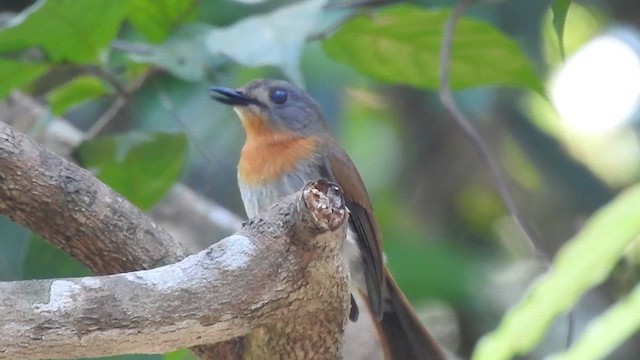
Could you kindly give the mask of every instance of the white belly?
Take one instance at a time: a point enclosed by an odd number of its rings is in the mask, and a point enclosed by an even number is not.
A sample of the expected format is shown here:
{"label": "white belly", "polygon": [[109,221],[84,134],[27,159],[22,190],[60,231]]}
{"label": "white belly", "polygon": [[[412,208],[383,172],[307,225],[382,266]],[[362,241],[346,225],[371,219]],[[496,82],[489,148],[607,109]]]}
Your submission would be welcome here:
{"label": "white belly", "polygon": [[[318,171],[314,171],[309,167],[305,167],[304,171],[296,171],[297,174],[304,174],[304,178],[296,175],[287,175],[275,180],[264,186],[244,186],[240,185],[240,190],[246,213],[249,218],[256,216],[261,211],[269,207],[283,197],[301,190],[308,182],[318,180],[322,177]],[[361,257],[356,235],[351,226],[349,226],[347,237],[343,244],[343,259],[350,269],[350,273],[352,286],[354,286],[366,293],[366,283],[364,273],[364,265]]]}

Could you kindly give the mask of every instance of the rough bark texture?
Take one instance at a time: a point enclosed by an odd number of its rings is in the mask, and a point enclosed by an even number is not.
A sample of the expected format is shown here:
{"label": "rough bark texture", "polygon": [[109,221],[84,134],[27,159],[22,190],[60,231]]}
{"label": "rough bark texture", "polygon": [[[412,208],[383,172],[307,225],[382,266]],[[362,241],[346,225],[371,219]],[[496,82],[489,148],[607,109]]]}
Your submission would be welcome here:
{"label": "rough bark texture", "polygon": [[340,358],[344,328],[349,308],[348,269],[344,268],[340,251],[346,234],[344,202],[333,208],[334,201],[326,199],[325,184],[307,185],[303,192],[288,197],[264,214],[250,221],[237,233],[178,263],[154,269],[110,276],[0,283],[0,358],[12,359],[59,358],[111,355],[125,353],[161,353],[181,347],[230,340],[241,335],[267,332],[269,336],[257,336],[258,342],[244,341],[244,349],[250,358],[273,359]]}
{"label": "rough bark texture", "polygon": [[[183,245],[161,230],[147,217],[141,215],[139,210],[96,179],[88,179],[89,173],[38,147],[22,134],[1,123],[0,134],[10,133],[8,144],[1,144],[0,148],[7,146],[10,153],[24,151],[17,148],[18,144],[28,145],[26,151],[35,156],[40,153],[47,153],[47,159],[54,159],[56,164],[62,164],[69,171],[77,170],[80,174],[76,176],[86,180],[75,184],[89,187],[82,190],[88,193],[100,193],[106,197],[97,199],[96,206],[103,202],[107,208],[112,207],[114,216],[109,218],[103,217],[97,228],[87,230],[82,227],[94,225],[95,221],[87,223],[72,221],[66,225],[72,227],[77,226],[91,232],[97,237],[74,238],[69,241],[55,241],[68,238],[65,227],[44,228],[44,233],[38,230],[38,215],[29,220],[29,210],[37,212],[41,202],[45,202],[44,213],[48,209],[46,196],[40,199],[26,196],[22,198],[26,205],[21,216],[12,217],[13,208],[11,204],[5,204],[4,212],[0,204],[0,212],[34,231],[72,256],[80,249],[88,249],[86,256],[76,258],[97,274],[101,275],[150,268],[155,264],[159,265],[172,263],[183,259],[187,254]],[[2,122],[15,125],[19,129],[32,133],[37,120],[46,117],[46,110],[34,100],[23,94],[14,91],[0,107],[0,118]],[[36,134],[36,139],[61,156],[68,156],[84,140],[84,135],[64,120],[56,118],[41,132]],[[203,345],[192,349],[202,360],[215,358],[223,344],[212,346]],[[2,173],[21,168],[20,164],[11,164],[10,161],[21,161],[20,155],[4,159],[7,163],[4,168],[0,164],[0,187],[3,186]],[[112,243],[108,248],[112,252],[110,257],[117,260],[113,262],[105,261],[98,250],[105,245],[95,245],[96,251],[91,251],[95,244],[103,241]],[[118,219],[135,219],[138,223],[130,222],[135,226],[133,231],[125,232],[108,232],[121,227]],[[7,184],[7,188],[15,187],[29,193],[29,177],[12,184]],[[57,208],[65,213],[54,215],[59,219],[75,218],[75,208]],[[149,237],[137,238],[133,236],[146,233],[145,229],[155,229],[157,238]],[[42,170],[32,163],[31,175],[41,174]],[[91,214],[87,209],[79,208],[80,212]],[[93,190],[94,185],[103,191]],[[36,176],[34,183],[41,182]],[[21,178],[23,173],[13,175]],[[105,222],[112,219],[115,223]],[[37,227],[30,227],[33,222]]]}
{"label": "rough bark texture", "polygon": [[104,274],[157,267],[182,259],[186,255],[181,245],[168,234],[154,224],[138,209],[99,181],[89,172],[36,145],[29,138],[0,122],[0,213],[7,216],[13,221],[28,227],[92,269],[95,273]]}
{"label": "rough bark texture", "polygon": [[[183,186],[177,184],[151,215],[155,221],[180,239],[182,244],[187,244],[191,250],[202,249],[201,244],[207,241],[202,239],[220,238],[227,235],[238,229],[240,220],[224,209],[201,198],[194,201],[194,194]],[[135,242],[131,236],[139,232],[121,233],[106,232],[113,227],[110,223],[97,224],[105,231],[93,231],[99,238],[84,238],[76,239],[72,242],[57,242],[63,251],[68,252],[77,247],[92,247],[94,243],[106,240],[114,244],[108,248],[113,252],[114,257],[124,259],[112,263],[104,262],[98,252],[91,252],[90,256],[78,259],[98,274],[110,274],[130,270],[138,270],[149,266],[140,264],[159,263],[170,263],[182,259],[184,252],[181,244],[167,237],[164,232],[160,238],[144,238]],[[84,134],[63,119],[55,118],[45,126],[35,126],[38,120],[46,117],[46,109],[35,100],[19,92],[14,92],[0,106],[0,121],[8,123],[21,131],[31,134],[37,142],[61,156],[67,156],[84,140]],[[346,344],[343,355],[347,359],[382,359],[381,345],[369,314],[361,313],[361,319],[355,323],[348,322],[346,333]],[[246,343],[240,338],[210,346],[203,345],[190,348],[202,359],[243,359],[242,353],[246,348]],[[111,217],[115,220],[128,216],[127,211],[131,208],[137,218],[138,210],[124,201],[115,193],[108,192],[103,200],[107,204],[116,204],[116,212],[122,212],[121,216]],[[66,228],[57,227],[40,234],[47,240],[49,235],[55,238],[65,237]],[[154,254],[137,247],[139,242],[157,242],[160,254]],[[150,219],[142,217],[137,225],[142,229],[153,227]],[[46,202],[46,198],[36,199],[24,211],[35,208],[41,200]],[[94,222],[86,223],[71,222],[66,225],[72,227],[89,225]],[[68,209],[69,214],[64,216],[74,218],[73,209]],[[12,185],[30,185],[24,181]],[[92,181],[87,181],[83,185],[92,186]],[[20,138],[21,134],[15,132],[12,136]],[[175,214],[179,215],[180,221],[175,220]],[[93,183],[105,187],[94,179]],[[13,211],[9,206],[6,211]],[[20,160],[19,156],[12,159]]]}
{"label": "rough bark texture", "polygon": [[[242,219],[226,209],[198,195],[183,185],[178,183],[173,186],[165,197],[148,215],[159,225],[170,233],[193,253],[202,250],[215,241],[230,235],[241,227]],[[85,137],[84,133],[62,118],[51,119],[44,127],[37,124],[39,120],[48,116],[47,109],[30,97],[19,92],[12,92],[5,101],[0,103],[0,121],[9,124],[16,130],[29,135],[41,146],[60,156],[68,159],[75,149],[81,144]]]}

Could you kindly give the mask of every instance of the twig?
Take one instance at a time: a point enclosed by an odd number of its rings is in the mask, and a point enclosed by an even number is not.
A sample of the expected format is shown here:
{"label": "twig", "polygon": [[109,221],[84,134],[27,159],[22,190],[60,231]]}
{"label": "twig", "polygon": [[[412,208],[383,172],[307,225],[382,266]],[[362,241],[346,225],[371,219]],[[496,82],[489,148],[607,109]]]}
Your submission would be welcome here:
{"label": "twig", "polygon": [[[190,134],[185,122],[180,118],[175,110],[173,103],[170,98],[166,92],[161,86],[156,83],[155,85],[157,90],[160,101],[162,105],[165,109],[172,117],[182,128],[183,130],[190,138],[195,139],[195,137]],[[215,163],[211,157],[204,150],[197,141],[194,140],[193,143],[197,150],[209,165],[210,169],[215,169]]]}
{"label": "twig", "polygon": [[123,97],[127,95],[127,90],[125,86],[116,77],[113,73],[107,70],[101,66],[95,66],[87,66],[87,71],[101,78],[110,84],[114,89],[118,95]]}
{"label": "twig", "polygon": [[331,3],[327,4],[324,8],[328,10],[340,9],[355,8],[369,8],[382,6],[394,3],[400,1],[396,0],[356,0],[348,2],[349,1],[343,2]]}
{"label": "twig", "polygon": [[486,144],[478,133],[458,107],[453,98],[449,82],[451,47],[455,25],[458,19],[470,4],[474,0],[461,0],[452,12],[445,26],[440,53],[439,70],[440,85],[439,86],[439,97],[445,108],[449,111],[457,125],[461,128],[466,136],[479,153],[481,158],[489,168],[494,178],[495,185],[509,212],[514,220],[522,230],[530,246],[534,250],[547,266],[550,266],[550,258],[538,244],[533,235],[534,233],[528,225],[519,209],[515,203],[501,171],[499,167],[493,158]]}
{"label": "twig", "polygon": [[[529,226],[515,203],[500,169],[494,160],[486,144],[478,133],[458,107],[453,98],[449,82],[451,47],[455,25],[460,17],[473,0],[461,0],[452,12],[445,26],[440,53],[439,70],[440,85],[439,90],[440,99],[444,106],[450,113],[455,121],[470,141],[476,148],[483,161],[487,164],[494,178],[495,185],[513,219],[521,229],[529,244],[549,270],[551,266],[551,258],[539,245],[534,236],[534,232]],[[567,315],[567,330],[565,347],[569,347],[572,343],[575,324],[575,316],[573,308]]]}
{"label": "twig", "polygon": [[91,127],[85,134],[85,140],[89,140],[95,138],[116,116],[124,107],[130,103],[134,95],[154,71],[151,69],[136,78],[132,86],[126,91],[124,95],[119,95],[115,101],[107,110]]}
{"label": "twig", "polygon": [[106,125],[112,121],[121,110],[125,107],[128,102],[128,96],[118,96],[115,101],[99,119],[88,130],[85,135],[85,140],[89,140],[94,138],[103,130]]}
{"label": "twig", "polygon": [[144,56],[148,56],[153,55],[154,47],[150,45],[142,43],[135,43],[123,40],[115,39],[109,44],[112,49],[118,50],[125,53],[139,55]]}

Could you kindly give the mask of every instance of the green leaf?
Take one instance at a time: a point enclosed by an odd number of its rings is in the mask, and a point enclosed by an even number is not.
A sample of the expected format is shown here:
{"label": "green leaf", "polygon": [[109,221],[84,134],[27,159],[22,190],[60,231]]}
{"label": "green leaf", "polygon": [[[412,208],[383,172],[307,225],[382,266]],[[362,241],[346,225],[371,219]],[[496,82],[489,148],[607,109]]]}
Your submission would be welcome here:
{"label": "green leaf", "polygon": [[640,185],[636,185],[622,193],[610,203],[596,212],[577,235],[562,247],[555,258],[550,271],[535,282],[521,301],[509,310],[502,320],[498,328],[482,338],[473,355],[473,359],[478,360],[490,359],[494,360],[509,359],[529,351],[538,343],[551,322],[554,318],[574,305],[583,293],[605,280],[630,244],[635,241],[640,233]]}
{"label": "green leaf", "polygon": [[92,99],[105,94],[109,92],[109,90],[102,80],[93,76],[79,76],[74,79],[55,89],[48,94],[48,102],[52,112],[55,115],[61,115],[70,108],[84,101]]}
{"label": "green leaf", "polygon": [[302,76],[299,69],[299,62],[302,48],[308,34],[312,31],[326,0],[311,0],[283,7],[269,14],[247,18],[227,28],[214,28],[205,24],[192,23],[179,28],[167,41],[157,46],[148,46],[148,54],[131,55],[131,59],[139,62],[150,63],[169,71],[179,78],[190,81],[199,81],[205,76],[208,63],[213,63],[222,57],[229,58],[247,67],[274,66],[279,67],[294,82],[302,86]]}
{"label": "green leaf", "polygon": [[555,0],[551,7],[553,15],[553,26],[555,30],[560,50],[561,56],[563,58],[565,57],[564,44],[564,29],[566,18],[569,8],[571,4],[571,0]]}
{"label": "green leaf", "polygon": [[49,67],[47,65],[0,59],[0,101],[14,89],[35,79],[47,71]]}
{"label": "green leaf", "polygon": [[201,81],[205,76],[207,62],[211,59],[204,49],[203,40],[204,36],[211,30],[211,26],[199,23],[193,23],[184,26],[175,31],[167,41],[160,45],[154,46],[147,46],[148,50],[146,54],[131,54],[130,58],[134,61],[142,63],[151,63],[170,72],[175,76],[188,81]]}
{"label": "green leaf", "polygon": [[186,18],[194,7],[194,0],[134,0],[130,2],[129,12],[127,16],[133,27],[150,41],[156,43],[165,40],[170,33],[180,22]]}
{"label": "green leaf", "polygon": [[[438,85],[439,54],[444,26],[450,14],[450,10],[430,10],[408,5],[399,5],[387,8],[375,14],[357,17],[347,22],[332,36],[323,42],[324,51],[336,60],[347,64],[364,74],[381,81],[410,85],[423,88],[437,89]],[[527,87],[542,94],[543,88],[531,65],[517,44],[492,26],[476,20],[461,18],[458,23],[453,37],[450,76],[450,83],[453,89],[462,89],[476,86],[493,85],[506,85]]]}
{"label": "green leaf", "polygon": [[213,55],[224,55],[245,66],[254,67],[270,65],[278,67],[295,83],[302,86],[303,82],[299,67],[299,62],[301,51],[307,36],[314,28],[326,0],[311,0],[279,8],[279,9],[271,13],[242,20],[227,28],[213,30],[205,39],[208,52]]}
{"label": "green leaf", "polygon": [[164,354],[162,359],[165,360],[197,360],[197,356],[196,358],[194,354],[189,351],[185,349],[181,349],[165,354]]}
{"label": "green leaf", "polygon": [[52,62],[92,63],[98,60],[100,53],[109,43],[116,34],[128,7],[128,0],[96,0],[88,1],[66,0],[40,0],[12,19],[7,26],[0,31],[0,52],[11,52],[22,51],[32,47],[40,47]]}
{"label": "green leaf", "polygon": [[635,334],[640,327],[640,285],[637,285],[631,294],[611,307],[606,313],[591,321],[579,339],[566,352],[549,357],[550,359],[557,360],[578,360],[603,359],[624,341]]}
{"label": "green leaf", "polygon": [[148,209],[159,201],[179,176],[186,153],[186,136],[182,134],[156,133],[141,133],[131,132],[126,134],[99,138],[81,145],[77,153],[80,161],[83,166],[94,171],[98,178],[143,210]]}
{"label": "green leaf", "polygon": [[[120,355],[104,357],[101,357],[98,359],[103,360],[163,360],[165,359],[161,356],[163,355],[152,354],[154,355],[148,354],[129,354],[125,355]],[[85,359],[88,360],[90,359]]]}

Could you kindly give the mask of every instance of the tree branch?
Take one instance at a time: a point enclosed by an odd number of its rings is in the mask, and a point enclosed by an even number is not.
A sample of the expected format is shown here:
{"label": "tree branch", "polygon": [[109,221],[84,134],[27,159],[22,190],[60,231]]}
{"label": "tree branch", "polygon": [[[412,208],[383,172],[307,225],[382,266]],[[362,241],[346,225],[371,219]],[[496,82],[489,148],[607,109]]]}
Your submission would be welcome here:
{"label": "tree branch", "polygon": [[[149,214],[153,220],[167,230],[183,244],[194,250],[201,250],[203,242],[210,243],[210,239],[217,239],[230,235],[240,228],[242,219],[227,209],[197,194],[182,184],[175,184],[166,196]],[[84,133],[62,118],[52,118],[46,126],[38,126],[38,120],[47,117],[47,110],[34,99],[20,92],[12,92],[4,102],[0,104],[0,122],[4,122],[23,133],[31,134],[37,143],[58,155],[68,158],[86,137]],[[203,239],[204,234],[210,234],[209,239]]]}
{"label": "tree branch", "polygon": [[[176,184],[150,214],[155,223],[166,229],[192,251],[203,249],[202,244],[231,234],[239,229],[242,220],[226,209],[200,196],[181,184]],[[43,144],[60,155],[68,157],[84,139],[84,134],[63,118],[54,118],[45,126],[38,126],[38,120],[46,117],[46,109],[32,98],[19,92],[13,92],[4,103],[0,103],[0,121],[5,122],[22,131],[31,134],[39,144]],[[361,316],[358,322],[347,324],[344,358],[353,359],[382,359],[382,348],[370,316]],[[197,346],[190,349],[203,359],[235,359],[239,348],[245,343],[238,340],[228,348],[224,342],[212,346]],[[137,242],[124,239],[113,249],[130,255],[132,270],[142,269],[136,265],[138,260],[147,261],[151,254],[138,251]],[[109,274],[123,271],[106,269],[102,272],[94,266],[92,258],[80,259],[90,268],[99,274]],[[168,252],[175,251],[179,252],[183,251],[182,247],[172,249],[171,241],[155,240],[149,241],[160,241]],[[166,262],[174,262],[182,259],[177,255]],[[146,223],[150,223],[149,218],[141,219]],[[104,233],[105,238],[111,234]],[[113,234],[117,236],[124,234]]]}
{"label": "tree branch", "polygon": [[13,221],[31,229],[86,265],[98,274],[106,274],[152,268],[181,260],[187,255],[181,244],[149,220],[141,211],[98,180],[89,172],[38,146],[23,134],[14,130],[8,125],[0,122],[0,214],[6,215]]}
{"label": "tree branch", "polygon": [[303,191],[286,198],[261,216],[249,221],[238,233],[215,244],[209,248],[178,263],[150,270],[101,277],[0,283],[0,358],[59,358],[112,355],[126,353],[160,353],[187,346],[224,341],[246,334],[259,327],[278,335],[276,343],[264,337],[262,342],[247,344],[247,353],[258,353],[265,358],[305,358],[319,354],[329,358],[339,358],[349,306],[348,269],[343,267],[341,249],[346,233],[345,221],[348,216],[339,187],[322,181],[307,185]]}
{"label": "tree branch", "polygon": [[[120,93],[119,92],[115,100],[107,110],[102,114],[85,134],[85,140],[92,139],[99,135],[102,131],[110,122],[114,120],[117,115],[132,101],[135,94],[142,86],[149,77],[155,73],[154,68],[147,70],[136,78],[130,87],[124,94]],[[103,77],[107,77],[105,74]]]}
{"label": "tree branch", "polygon": [[[96,179],[88,172],[37,146],[25,136],[2,123],[0,129],[0,194],[1,201],[0,213],[9,216],[12,220],[33,230],[64,251],[77,259],[97,274],[109,274],[151,268],[176,262],[187,256],[184,246],[156,225],[138,209]],[[0,119],[9,123],[19,125],[21,129],[32,132],[37,120],[45,117],[45,110],[31,98],[15,92],[0,107]],[[85,137],[65,120],[55,118],[37,138],[60,154],[68,156]],[[202,345],[191,350],[204,359],[211,359],[217,354],[216,347]],[[57,196],[49,199],[47,184]],[[4,195],[21,197],[16,203]],[[73,185],[64,189],[59,186],[66,183]],[[18,171],[6,178],[5,172]]]}

